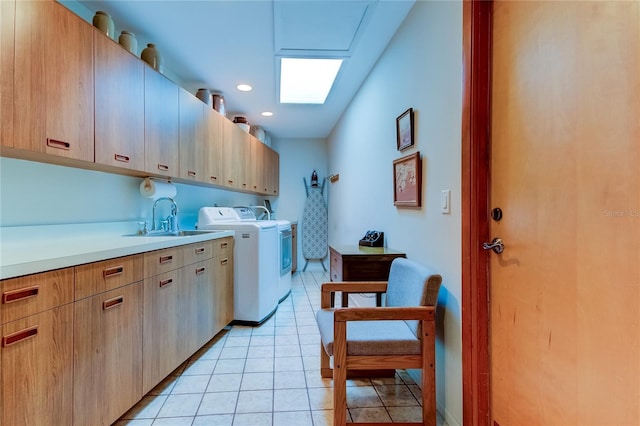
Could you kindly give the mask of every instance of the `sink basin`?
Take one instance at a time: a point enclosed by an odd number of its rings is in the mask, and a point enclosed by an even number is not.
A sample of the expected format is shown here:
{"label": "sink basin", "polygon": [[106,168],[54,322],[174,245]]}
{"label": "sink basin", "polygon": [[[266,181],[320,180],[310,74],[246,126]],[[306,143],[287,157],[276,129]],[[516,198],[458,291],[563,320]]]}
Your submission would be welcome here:
{"label": "sink basin", "polygon": [[151,231],[145,234],[140,233],[134,234],[124,235],[127,236],[152,237],[175,237],[194,236],[215,233],[224,232],[220,230],[181,230],[179,231],[171,231],[173,232],[165,231]]}

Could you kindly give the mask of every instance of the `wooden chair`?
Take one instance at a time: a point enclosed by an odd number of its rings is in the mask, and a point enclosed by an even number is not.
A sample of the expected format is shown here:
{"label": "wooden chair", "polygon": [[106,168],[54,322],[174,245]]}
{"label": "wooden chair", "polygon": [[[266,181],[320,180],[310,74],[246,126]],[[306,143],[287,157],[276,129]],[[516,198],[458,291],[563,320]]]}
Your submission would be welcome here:
{"label": "wooden chair", "polygon": [[[427,267],[403,258],[397,258],[392,262],[388,282],[335,282],[323,283],[321,289],[321,309],[315,314],[322,340],[321,349],[321,377],[333,377],[334,393],[334,426],[344,426],[347,420],[346,383],[348,372],[381,369],[422,369],[422,423],[402,423],[436,426],[435,376],[435,307],[442,278]],[[337,291],[349,293],[369,293],[386,292],[386,305],[381,307],[352,307],[331,309],[332,294]],[[389,425],[389,423],[357,423],[361,425],[375,426]],[[330,357],[333,357],[333,370],[330,366]]]}

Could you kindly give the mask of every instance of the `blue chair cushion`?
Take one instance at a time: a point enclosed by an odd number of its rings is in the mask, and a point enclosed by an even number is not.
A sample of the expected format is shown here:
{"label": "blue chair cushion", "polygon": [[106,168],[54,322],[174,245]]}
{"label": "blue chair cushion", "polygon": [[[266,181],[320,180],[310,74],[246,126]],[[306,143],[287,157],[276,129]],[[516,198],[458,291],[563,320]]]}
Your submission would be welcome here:
{"label": "blue chair cushion", "polygon": [[[394,355],[421,354],[421,343],[405,321],[386,321],[347,321],[347,355],[351,356],[366,355]],[[333,356],[334,328],[334,309],[323,309],[316,312],[316,319],[325,351],[329,356]]]}

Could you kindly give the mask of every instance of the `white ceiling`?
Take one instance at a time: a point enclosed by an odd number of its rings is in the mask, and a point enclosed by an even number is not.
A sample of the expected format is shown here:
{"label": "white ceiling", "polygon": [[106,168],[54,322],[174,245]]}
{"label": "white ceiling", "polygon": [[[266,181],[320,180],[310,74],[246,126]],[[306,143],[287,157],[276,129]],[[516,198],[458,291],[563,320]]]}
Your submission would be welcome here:
{"label": "white ceiling", "polygon": [[[273,138],[322,138],[328,135],[416,0],[329,1],[303,0],[288,1],[274,0],[154,1],[126,0],[87,0],[79,2],[92,11],[103,10],[112,15],[117,29],[133,31],[140,40],[155,43],[164,58],[164,66],[192,93],[202,87],[222,92],[226,99],[228,116],[245,115],[252,124],[262,125]],[[312,57],[340,57],[345,59],[335,84],[324,105],[302,105],[278,104],[278,57],[285,55]],[[243,93],[234,88],[239,83],[252,84],[254,91]],[[274,111],[274,117],[261,117],[260,112]]]}

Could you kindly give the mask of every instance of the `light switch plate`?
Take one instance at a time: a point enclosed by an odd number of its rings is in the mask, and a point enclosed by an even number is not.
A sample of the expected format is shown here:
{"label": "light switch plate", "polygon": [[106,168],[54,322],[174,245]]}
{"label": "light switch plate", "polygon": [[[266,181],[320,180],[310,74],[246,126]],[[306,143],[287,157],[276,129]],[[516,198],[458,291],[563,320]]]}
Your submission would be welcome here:
{"label": "light switch plate", "polygon": [[447,189],[448,190],[442,190],[441,192],[440,203],[441,213],[444,214],[450,214],[450,197],[451,191]]}

